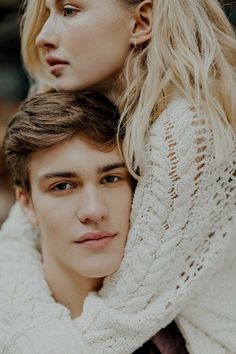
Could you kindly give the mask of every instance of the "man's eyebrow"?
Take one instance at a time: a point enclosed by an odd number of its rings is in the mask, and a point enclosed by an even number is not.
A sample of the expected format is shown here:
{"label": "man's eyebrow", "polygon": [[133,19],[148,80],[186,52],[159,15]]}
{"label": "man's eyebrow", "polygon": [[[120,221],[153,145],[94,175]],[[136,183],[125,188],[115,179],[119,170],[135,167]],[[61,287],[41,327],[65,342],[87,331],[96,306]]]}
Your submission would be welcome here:
{"label": "man's eyebrow", "polygon": [[[78,177],[78,173],[70,171],[60,171],[56,172],[53,172],[41,175],[38,179],[38,183],[42,182],[44,180],[56,178],[74,178]],[[115,162],[117,163],[113,163],[102,166],[98,168],[97,173],[99,174],[108,172],[118,168],[126,168],[126,166],[124,162]]]}
{"label": "man's eyebrow", "polygon": [[111,171],[118,168],[126,168],[126,164],[123,162],[116,162],[118,163],[114,163],[108,164],[98,168],[98,174],[99,174]]}
{"label": "man's eyebrow", "polygon": [[74,172],[68,172],[60,171],[62,172],[58,171],[60,172],[54,172],[46,174],[39,176],[38,181],[39,182],[43,181],[42,180],[54,178],[60,177],[65,178],[73,178],[77,176],[78,175]]}

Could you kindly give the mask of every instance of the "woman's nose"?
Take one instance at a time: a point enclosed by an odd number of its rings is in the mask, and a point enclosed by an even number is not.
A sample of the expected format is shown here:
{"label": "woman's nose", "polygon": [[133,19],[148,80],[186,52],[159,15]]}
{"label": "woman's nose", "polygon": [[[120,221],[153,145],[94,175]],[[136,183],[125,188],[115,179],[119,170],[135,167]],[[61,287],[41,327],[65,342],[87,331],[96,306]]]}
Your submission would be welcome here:
{"label": "woman's nose", "polygon": [[57,31],[55,27],[54,20],[49,17],[42,28],[35,41],[36,47],[42,48],[48,50],[58,47],[58,38]]}
{"label": "woman's nose", "polygon": [[83,195],[83,200],[80,200],[80,205],[78,209],[78,219],[79,219],[81,223],[98,223],[106,219],[108,215],[108,209],[105,202],[104,198],[102,197],[98,191],[91,190],[89,191]]}

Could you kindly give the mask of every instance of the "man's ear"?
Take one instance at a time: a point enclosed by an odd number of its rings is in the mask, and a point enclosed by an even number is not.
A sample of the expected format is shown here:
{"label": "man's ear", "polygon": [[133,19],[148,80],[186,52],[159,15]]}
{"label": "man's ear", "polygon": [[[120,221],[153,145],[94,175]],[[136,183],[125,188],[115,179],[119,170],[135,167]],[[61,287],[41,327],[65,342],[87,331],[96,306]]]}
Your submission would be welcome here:
{"label": "man's ear", "polygon": [[134,45],[134,46],[146,43],[147,42],[151,39],[152,31],[153,10],[152,7],[152,0],[144,0],[135,8],[134,13],[132,27],[133,25],[132,32],[130,39],[130,43]]}
{"label": "man's ear", "polygon": [[37,216],[34,209],[31,198],[28,192],[22,187],[17,186],[15,189],[16,193],[16,198],[19,202],[22,209],[27,219],[33,227],[37,227],[38,225],[38,221]]}

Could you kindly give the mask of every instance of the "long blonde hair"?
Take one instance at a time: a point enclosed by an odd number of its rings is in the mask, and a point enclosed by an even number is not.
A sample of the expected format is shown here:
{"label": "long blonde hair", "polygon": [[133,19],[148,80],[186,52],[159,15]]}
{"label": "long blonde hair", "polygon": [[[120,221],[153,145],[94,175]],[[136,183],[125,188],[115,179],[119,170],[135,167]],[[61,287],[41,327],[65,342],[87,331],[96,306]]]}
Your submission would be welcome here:
{"label": "long blonde hair", "polygon": [[186,97],[197,110],[205,113],[211,123],[214,137],[216,157],[221,160],[232,149],[234,130],[236,130],[236,44],[235,33],[217,0],[153,0],[153,19],[152,38],[145,50],[134,49],[128,58],[125,73],[127,88],[120,103],[120,107],[122,114],[121,119],[126,123],[126,132],[124,144],[124,156],[133,170],[142,169],[144,162],[144,137],[152,122],[156,120],[160,114],[166,107],[172,95],[176,91]]}
{"label": "long blonde hair", "polygon": [[[221,159],[232,149],[234,131],[236,127],[236,44],[235,33],[217,0],[153,0],[153,14],[152,37],[149,43],[143,48],[133,48],[128,58],[124,70],[124,77],[126,81],[126,88],[120,101],[121,121],[125,123],[126,130],[123,149],[124,155],[129,168],[133,171],[142,170],[144,163],[144,155],[145,137],[150,125],[166,107],[174,91],[185,96],[194,107],[206,115],[211,123],[214,137],[216,157]],[[25,65],[31,76],[38,80],[48,80],[47,76],[39,50],[35,48],[35,39],[42,27],[45,20],[46,12],[43,0],[39,1],[28,1],[23,23],[22,42],[22,51]],[[122,0],[129,6],[137,6],[143,0]]]}
{"label": "long blonde hair", "polygon": [[26,69],[32,79],[40,85],[45,86],[50,86],[51,78],[48,72],[47,67],[43,55],[43,51],[36,47],[35,42],[37,36],[40,32],[48,16],[47,11],[45,5],[45,0],[24,0],[23,5],[22,5],[25,10],[21,22],[21,48],[23,61]]}

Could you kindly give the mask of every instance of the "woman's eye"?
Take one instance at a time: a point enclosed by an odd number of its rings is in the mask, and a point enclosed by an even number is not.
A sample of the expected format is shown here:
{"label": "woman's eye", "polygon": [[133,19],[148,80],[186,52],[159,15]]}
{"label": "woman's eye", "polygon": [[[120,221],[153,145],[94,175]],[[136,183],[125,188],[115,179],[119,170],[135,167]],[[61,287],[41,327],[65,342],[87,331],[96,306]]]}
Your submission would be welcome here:
{"label": "woman's eye", "polygon": [[63,8],[63,13],[64,17],[71,17],[75,15],[78,11],[79,10],[75,8],[70,6],[70,7],[68,6]]}
{"label": "woman's eye", "polygon": [[120,181],[120,177],[112,175],[108,176],[105,176],[102,180],[103,184],[118,183],[116,182]]}

